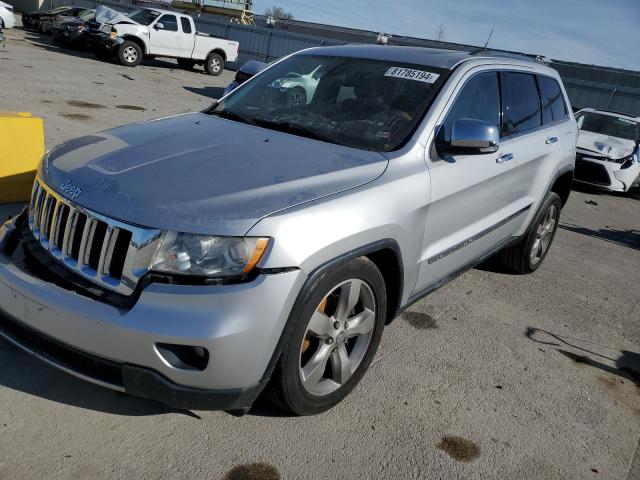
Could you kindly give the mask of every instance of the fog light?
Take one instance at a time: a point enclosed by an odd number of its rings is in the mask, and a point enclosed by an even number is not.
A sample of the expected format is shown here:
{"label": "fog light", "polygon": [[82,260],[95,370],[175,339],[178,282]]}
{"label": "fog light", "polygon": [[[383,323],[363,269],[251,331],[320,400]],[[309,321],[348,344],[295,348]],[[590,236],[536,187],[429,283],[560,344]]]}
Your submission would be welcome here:
{"label": "fog light", "polygon": [[162,358],[173,367],[178,369],[203,371],[207,367],[209,359],[209,351],[203,347],[169,344],[160,343],[155,345]]}

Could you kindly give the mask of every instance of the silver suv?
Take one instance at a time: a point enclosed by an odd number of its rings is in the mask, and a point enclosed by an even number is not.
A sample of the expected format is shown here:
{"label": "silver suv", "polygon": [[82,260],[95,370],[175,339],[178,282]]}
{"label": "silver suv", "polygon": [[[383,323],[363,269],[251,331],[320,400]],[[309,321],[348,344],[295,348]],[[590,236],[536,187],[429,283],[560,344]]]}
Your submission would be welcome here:
{"label": "silver suv", "polygon": [[[72,140],[48,152],[42,159],[29,208],[0,229],[0,333],[13,343],[58,368],[97,384],[178,407],[246,412],[263,389],[280,406],[298,415],[315,414],[338,404],[360,381],[375,355],[384,326],[419,299],[496,253],[517,274],[538,270],[554,238],[562,206],[570,195],[576,150],[577,127],[557,72],[537,62],[461,52],[398,47],[345,46],[307,50],[278,61],[204,112],[139,123]],[[309,101],[292,104],[281,77],[319,72],[318,83]]]}

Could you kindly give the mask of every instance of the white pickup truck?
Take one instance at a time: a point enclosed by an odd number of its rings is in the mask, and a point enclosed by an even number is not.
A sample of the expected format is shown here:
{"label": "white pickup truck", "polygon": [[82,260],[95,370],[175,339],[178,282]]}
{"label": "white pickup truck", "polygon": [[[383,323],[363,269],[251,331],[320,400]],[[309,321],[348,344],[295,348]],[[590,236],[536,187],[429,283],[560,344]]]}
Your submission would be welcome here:
{"label": "white pickup truck", "polygon": [[99,57],[112,57],[116,54],[121,65],[132,67],[137,66],[144,58],[163,57],[176,58],[181,67],[191,69],[197,64],[203,66],[207,73],[218,76],[222,72],[226,63],[236,61],[239,51],[239,43],[196,32],[193,17],[172,11],[149,8],[143,8],[126,15],[101,6],[96,13],[96,19],[102,26],[93,36],[94,49]]}

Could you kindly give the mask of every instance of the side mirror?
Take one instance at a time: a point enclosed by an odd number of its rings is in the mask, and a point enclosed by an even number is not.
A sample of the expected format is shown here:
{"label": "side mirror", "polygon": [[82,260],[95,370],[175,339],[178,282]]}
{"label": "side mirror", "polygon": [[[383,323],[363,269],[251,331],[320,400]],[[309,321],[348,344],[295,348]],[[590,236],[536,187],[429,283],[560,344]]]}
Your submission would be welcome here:
{"label": "side mirror", "polygon": [[154,27],[157,30],[162,30],[164,29],[164,25],[160,22],[159,22],[155,24]]}
{"label": "side mirror", "polygon": [[487,122],[480,120],[466,118],[462,118],[455,121],[452,127],[451,134],[451,140],[447,143],[435,143],[438,151],[445,154],[461,154],[474,155],[494,153],[499,149],[499,132],[498,127]]}

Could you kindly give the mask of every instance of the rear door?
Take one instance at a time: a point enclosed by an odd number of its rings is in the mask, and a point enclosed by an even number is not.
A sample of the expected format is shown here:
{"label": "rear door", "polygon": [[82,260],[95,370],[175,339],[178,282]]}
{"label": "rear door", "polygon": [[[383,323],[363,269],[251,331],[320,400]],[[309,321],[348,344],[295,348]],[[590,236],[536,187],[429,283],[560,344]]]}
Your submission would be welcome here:
{"label": "rear door", "polygon": [[[505,138],[500,141],[499,152],[479,155],[459,155],[440,157],[434,147],[430,148],[428,159],[431,179],[431,202],[428,213],[419,275],[415,290],[416,294],[428,289],[458,272],[511,236],[516,221],[522,214],[523,205],[518,203],[519,197],[514,186],[515,164],[511,139]],[[449,104],[437,136],[446,142],[450,138],[452,125],[457,119],[466,118],[482,120],[500,127],[501,121],[499,76],[497,71],[485,69],[468,77]]]}
{"label": "rear door", "polygon": [[561,136],[556,127],[558,123],[554,122],[552,106],[558,95],[545,89],[545,94],[541,96],[541,84],[538,75],[525,71],[505,71],[500,74],[501,80],[503,111],[503,127],[502,135],[511,139],[511,152],[514,156],[516,171],[513,185],[520,204],[530,206],[528,214],[522,218],[516,234],[523,234],[544,196],[562,159],[563,150]]}
{"label": "rear door", "polygon": [[174,57],[178,56],[181,49],[181,41],[182,33],[179,29],[177,15],[169,14],[162,14],[150,27],[150,54],[153,55]]}

